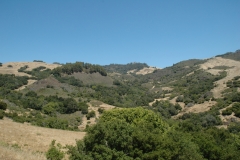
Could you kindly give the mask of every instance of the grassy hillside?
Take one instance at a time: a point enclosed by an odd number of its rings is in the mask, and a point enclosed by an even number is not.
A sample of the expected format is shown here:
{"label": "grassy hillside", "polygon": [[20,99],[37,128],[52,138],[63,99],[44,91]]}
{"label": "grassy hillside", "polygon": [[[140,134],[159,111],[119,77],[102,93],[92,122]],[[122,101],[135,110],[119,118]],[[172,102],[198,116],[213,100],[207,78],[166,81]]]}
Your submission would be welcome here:
{"label": "grassy hillside", "polygon": [[[0,118],[7,117],[14,121],[49,128],[78,131],[85,129],[88,136],[82,141],[78,141],[76,145],[68,146],[70,158],[75,159],[106,159],[113,159],[117,157],[122,157],[126,159],[185,159],[190,156],[194,159],[236,159],[239,151],[240,113],[240,89],[239,85],[240,63],[238,59],[240,52],[236,51],[205,60],[192,59],[180,62],[169,67],[161,69],[154,69],[154,73],[138,74],[138,72],[149,67],[146,63],[130,63],[125,65],[113,64],[102,66],[81,62],[63,64],[48,68],[43,62],[38,62],[32,67],[20,64],[13,66],[15,75],[5,74],[9,68],[4,63],[0,68],[0,83]],[[155,126],[151,117],[155,117],[164,126]],[[111,112],[106,111],[116,107],[125,108]],[[122,136],[126,139],[126,144],[117,141]],[[51,149],[59,151],[59,147],[53,144]],[[129,152],[121,147],[127,144]],[[143,117],[132,120],[133,117]],[[191,154],[187,151],[190,146]],[[143,135],[142,130],[147,134]],[[127,117],[126,121],[122,120]]]}

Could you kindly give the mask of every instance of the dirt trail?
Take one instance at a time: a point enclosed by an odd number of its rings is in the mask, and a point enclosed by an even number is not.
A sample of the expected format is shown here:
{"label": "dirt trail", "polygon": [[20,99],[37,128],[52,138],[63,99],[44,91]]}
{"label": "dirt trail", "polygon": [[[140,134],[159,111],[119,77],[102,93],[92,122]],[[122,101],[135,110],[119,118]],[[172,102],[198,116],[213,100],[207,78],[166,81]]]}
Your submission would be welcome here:
{"label": "dirt trail", "polygon": [[215,82],[215,83],[217,86],[213,89],[210,91],[213,92],[213,96],[216,98],[221,98],[221,92],[225,90],[227,88],[226,83],[229,80],[233,79],[235,76],[240,75],[240,62],[238,61],[231,60],[229,59],[225,59],[220,57],[216,57],[209,60],[205,63],[199,66],[203,69],[211,73],[216,75],[217,74],[223,70],[213,69],[209,69],[207,68],[212,68],[216,66],[225,66],[232,67],[225,70],[227,72],[227,76],[224,78],[220,80]]}

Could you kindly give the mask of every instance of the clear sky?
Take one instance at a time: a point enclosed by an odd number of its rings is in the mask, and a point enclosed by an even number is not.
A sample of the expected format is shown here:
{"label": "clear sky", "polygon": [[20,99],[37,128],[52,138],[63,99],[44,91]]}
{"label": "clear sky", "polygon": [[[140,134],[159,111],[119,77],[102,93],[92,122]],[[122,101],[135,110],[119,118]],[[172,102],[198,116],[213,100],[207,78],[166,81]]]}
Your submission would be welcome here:
{"label": "clear sky", "polygon": [[16,61],[25,61],[42,60],[49,63],[56,62],[62,63],[80,61],[96,64],[104,65],[113,63],[124,64],[131,62],[141,62],[146,63],[151,66],[163,68],[183,60],[195,58],[203,59],[212,57],[216,55],[240,49],[240,0],[0,0],[0,62],[4,63]]}

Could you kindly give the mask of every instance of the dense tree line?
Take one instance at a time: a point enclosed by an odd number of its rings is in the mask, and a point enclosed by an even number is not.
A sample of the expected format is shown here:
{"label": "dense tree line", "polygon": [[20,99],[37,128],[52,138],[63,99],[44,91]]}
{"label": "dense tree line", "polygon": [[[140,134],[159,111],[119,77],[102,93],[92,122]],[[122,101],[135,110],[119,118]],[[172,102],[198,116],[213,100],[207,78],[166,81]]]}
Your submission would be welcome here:
{"label": "dense tree line", "polygon": [[107,76],[107,73],[102,66],[98,65],[96,65],[88,63],[81,62],[78,62],[74,63],[67,63],[63,65],[52,70],[52,74],[56,75],[57,76],[61,76],[61,74],[65,74],[70,75],[77,72],[94,73],[98,72],[103,76]]}
{"label": "dense tree line", "polygon": [[81,141],[77,141],[76,146],[68,146],[68,154],[70,155],[70,159],[101,159],[107,160],[118,159],[137,159],[146,160],[150,159],[154,160],[165,159],[191,159],[198,160],[207,159],[211,160],[226,159],[239,159],[239,149],[240,139],[239,134],[231,134],[228,130],[209,127],[203,128],[200,126],[191,126],[196,128],[191,130],[190,131],[186,123],[182,124],[182,122],[175,123],[164,121],[156,114],[148,110],[140,108],[134,108],[130,109],[118,109],[104,112],[98,123],[92,127],[88,128],[86,137]]}
{"label": "dense tree line", "polygon": [[4,74],[0,74],[0,88],[2,89],[13,90],[18,88],[22,86],[22,85],[26,85],[28,83],[27,79],[28,81],[28,77],[26,76],[19,76]]}
{"label": "dense tree line", "polygon": [[126,83],[120,83],[120,82],[116,84],[116,81],[114,84],[117,86],[109,87],[108,87],[100,85],[92,85],[91,89],[92,88],[95,92],[90,95],[91,96],[95,99],[97,99],[106,103],[120,107],[129,107],[144,106],[148,106],[149,102],[152,102],[154,99],[159,97],[159,93],[153,93],[148,91],[148,89],[141,86],[141,82],[140,84],[139,81],[135,80],[136,81],[130,81]]}
{"label": "dense tree line", "polygon": [[61,77],[57,76],[55,77],[59,82],[64,83],[65,83],[75,86],[80,87],[84,86],[83,82],[81,80],[74,78],[76,77],[70,76],[63,76]]}
{"label": "dense tree line", "polygon": [[182,109],[180,105],[179,104],[175,104],[175,105],[171,103],[167,100],[168,101],[158,101],[157,99],[157,101],[153,103],[151,107],[149,107],[149,108],[154,110],[159,113],[164,117],[167,118],[171,118],[171,116],[177,115],[181,110]]}

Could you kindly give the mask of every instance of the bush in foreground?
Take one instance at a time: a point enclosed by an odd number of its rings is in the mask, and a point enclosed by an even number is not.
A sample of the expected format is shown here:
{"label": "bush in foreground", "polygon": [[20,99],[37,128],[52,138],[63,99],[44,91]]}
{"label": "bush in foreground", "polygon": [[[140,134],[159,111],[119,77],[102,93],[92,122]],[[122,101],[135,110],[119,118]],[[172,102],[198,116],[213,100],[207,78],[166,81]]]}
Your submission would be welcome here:
{"label": "bush in foreground", "polygon": [[167,123],[162,120],[160,116],[153,112],[142,108],[134,108],[128,109],[116,109],[104,112],[100,118],[99,122],[95,125],[87,129],[87,134],[83,141],[77,141],[76,146],[67,146],[70,159],[77,159],[81,160],[90,159],[109,160],[116,159],[131,160],[136,159],[140,160],[157,159],[202,159],[202,156],[198,152],[198,146],[191,141],[191,137],[180,132],[179,133],[170,129]]}
{"label": "bush in foreground", "polygon": [[54,139],[50,145],[50,147],[46,154],[46,158],[49,160],[62,160],[64,156],[64,152],[61,151],[62,148],[60,144],[59,143],[56,145],[55,146],[55,141]]}

